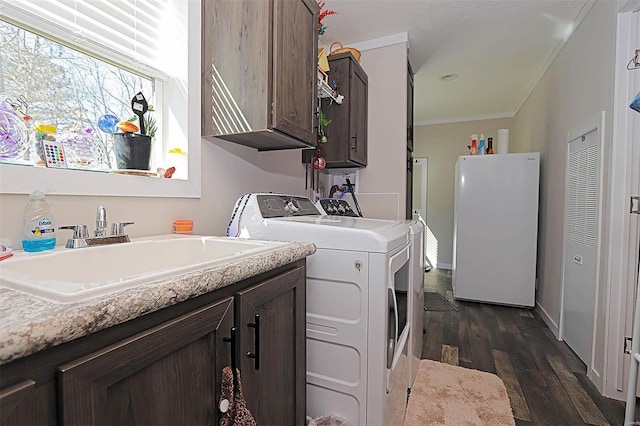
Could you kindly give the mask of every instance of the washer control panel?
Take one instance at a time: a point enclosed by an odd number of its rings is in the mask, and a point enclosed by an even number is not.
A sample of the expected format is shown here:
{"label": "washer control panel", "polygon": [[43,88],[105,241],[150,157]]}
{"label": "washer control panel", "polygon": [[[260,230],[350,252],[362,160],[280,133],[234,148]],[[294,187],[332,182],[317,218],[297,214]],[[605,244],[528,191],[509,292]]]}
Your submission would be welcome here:
{"label": "washer control panel", "polygon": [[262,217],[267,218],[295,216],[320,215],[320,213],[310,199],[300,196],[280,194],[259,194],[256,198]]}
{"label": "washer control panel", "polygon": [[321,199],[316,202],[316,206],[323,212],[328,215],[342,216],[359,217],[357,213],[354,212],[346,200],[329,198]]}

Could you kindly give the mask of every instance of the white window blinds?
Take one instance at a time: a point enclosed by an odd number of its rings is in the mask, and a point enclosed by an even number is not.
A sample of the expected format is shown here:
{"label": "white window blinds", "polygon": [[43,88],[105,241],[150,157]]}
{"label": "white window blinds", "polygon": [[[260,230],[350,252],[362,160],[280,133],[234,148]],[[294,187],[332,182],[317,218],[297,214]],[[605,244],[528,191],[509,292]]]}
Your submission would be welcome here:
{"label": "white window blinds", "polygon": [[125,67],[158,77],[165,77],[171,73],[167,68],[166,53],[162,51],[166,46],[166,38],[175,28],[167,27],[167,19],[176,18],[175,13],[180,3],[186,7],[186,1],[156,0],[1,0],[0,5],[0,16],[26,26],[31,30],[57,39],[61,42],[86,52],[96,54]]}

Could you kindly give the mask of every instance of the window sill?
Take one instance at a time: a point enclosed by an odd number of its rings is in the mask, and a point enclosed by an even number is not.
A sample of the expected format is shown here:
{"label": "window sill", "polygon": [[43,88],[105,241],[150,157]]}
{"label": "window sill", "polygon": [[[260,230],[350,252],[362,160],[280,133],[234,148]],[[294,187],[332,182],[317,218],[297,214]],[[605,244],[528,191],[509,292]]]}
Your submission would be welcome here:
{"label": "window sill", "polygon": [[[59,195],[127,196],[144,197],[200,198],[200,183],[187,180],[166,179],[141,176],[136,176],[68,169],[51,169],[44,167],[21,166],[8,164],[0,164],[0,194],[27,194],[36,189]],[[200,173],[194,173],[197,177]]]}

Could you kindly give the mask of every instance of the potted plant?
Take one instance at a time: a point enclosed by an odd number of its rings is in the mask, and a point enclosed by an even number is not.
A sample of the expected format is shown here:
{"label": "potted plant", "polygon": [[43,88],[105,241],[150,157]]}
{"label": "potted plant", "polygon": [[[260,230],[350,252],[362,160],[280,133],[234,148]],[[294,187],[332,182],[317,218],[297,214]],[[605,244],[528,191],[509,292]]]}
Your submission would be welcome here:
{"label": "potted plant", "polygon": [[126,121],[121,121],[117,125],[121,132],[113,133],[114,148],[116,159],[116,164],[118,169],[150,170],[151,143],[156,131],[156,123],[155,119],[149,117],[145,117],[144,114],[153,110],[148,104],[143,94],[140,92],[134,96],[131,102],[133,112],[137,117],[139,127],[133,122],[137,119],[134,117]]}

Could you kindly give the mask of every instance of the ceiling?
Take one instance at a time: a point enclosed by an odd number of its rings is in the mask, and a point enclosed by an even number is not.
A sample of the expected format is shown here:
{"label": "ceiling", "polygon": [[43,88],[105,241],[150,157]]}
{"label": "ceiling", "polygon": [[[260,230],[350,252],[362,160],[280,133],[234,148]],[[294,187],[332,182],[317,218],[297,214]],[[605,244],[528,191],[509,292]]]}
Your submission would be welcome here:
{"label": "ceiling", "polygon": [[[319,42],[329,48],[333,41],[340,41],[346,46],[362,47],[388,44],[388,40],[408,38],[410,63],[415,76],[414,100],[414,123],[419,125],[513,116],[538,82],[557,53],[593,4],[593,0],[327,0],[324,9],[333,10],[338,14],[325,17],[322,23],[328,27]],[[445,75],[457,75],[453,80],[440,80]]]}

